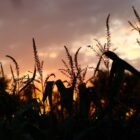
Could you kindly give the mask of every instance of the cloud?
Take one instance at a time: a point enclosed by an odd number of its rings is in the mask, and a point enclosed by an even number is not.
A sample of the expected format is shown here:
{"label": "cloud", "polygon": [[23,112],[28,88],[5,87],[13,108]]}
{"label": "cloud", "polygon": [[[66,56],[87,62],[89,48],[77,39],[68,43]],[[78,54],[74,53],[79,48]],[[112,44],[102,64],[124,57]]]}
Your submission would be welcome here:
{"label": "cloud", "polygon": [[[127,22],[129,20],[133,17],[132,5],[134,5],[139,13],[138,7],[140,7],[140,0],[106,0],[78,0],[74,1],[70,0],[27,0],[0,0],[1,4],[0,5],[0,52],[2,52],[1,57],[6,54],[12,55],[12,56],[17,58],[21,64],[28,65],[27,69],[33,64],[32,37],[35,37],[38,50],[43,55],[42,58],[47,59],[48,66],[51,70],[55,66],[56,56],[58,62],[59,58],[61,64],[61,56],[64,57],[64,50],[63,46],[66,45],[68,46],[70,50],[75,50],[81,46],[86,46],[87,43],[92,43],[90,38],[101,37],[105,36],[105,24],[106,18],[109,12],[111,15],[111,28],[115,28],[111,34],[120,35],[114,32],[115,31],[119,31],[119,28],[123,28],[128,25]],[[86,52],[82,52],[80,58],[83,58],[83,62],[91,64],[93,60],[89,55],[88,59]],[[124,40],[120,36],[120,41]],[[54,50],[49,49],[54,47]],[[82,42],[78,45],[78,42]],[[53,56],[53,60],[51,60]]]}
{"label": "cloud", "polygon": [[[33,36],[37,36],[43,43],[45,39],[48,41],[48,44],[61,44],[65,42],[80,39],[80,37],[86,34],[95,34],[103,30],[105,24],[105,20],[108,13],[111,13],[113,19],[118,18],[121,20],[126,20],[132,12],[131,6],[137,2],[134,0],[133,2],[128,0],[116,0],[118,1],[112,0],[105,1],[103,0],[78,0],[74,1],[68,0],[54,0],[50,1],[46,0],[39,1],[37,0],[33,0],[25,1],[21,0],[22,7],[18,9],[7,3],[9,2],[7,1],[0,7],[1,11],[1,16],[5,22],[5,26],[2,30],[6,29],[9,34],[11,39],[11,34],[17,32],[18,35],[15,34],[15,38],[19,39],[27,37],[30,38]],[[140,5],[138,1],[136,6]],[[13,0],[15,4],[17,1]]]}

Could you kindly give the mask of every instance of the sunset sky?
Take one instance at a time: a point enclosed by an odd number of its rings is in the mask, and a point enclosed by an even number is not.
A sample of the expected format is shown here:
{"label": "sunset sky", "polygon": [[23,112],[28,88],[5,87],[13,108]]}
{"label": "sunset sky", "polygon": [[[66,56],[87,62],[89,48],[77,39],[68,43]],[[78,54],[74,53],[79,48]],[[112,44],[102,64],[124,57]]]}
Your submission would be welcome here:
{"label": "sunset sky", "polygon": [[83,67],[88,65],[93,66],[97,63],[98,59],[93,51],[86,47],[87,45],[91,45],[95,46],[96,42],[95,43],[94,39],[99,39],[104,45],[106,34],[106,28],[105,24],[107,15],[110,13],[110,25],[111,33],[112,49],[117,47],[116,53],[122,58],[140,70],[140,46],[136,43],[136,39],[140,37],[137,32],[133,31],[129,24],[128,25],[128,20],[135,22],[136,20],[132,8],[133,5],[139,14],[140,12],[140,0],[0,0],[0,60],[3,64],[5,72],[8,74],[10,71],[9,64],[13,63],[4,55],[10,55],[14,57],[17,61],[20,67],[21,73],[28,71],[28,70],[33,71],[34,63],[34,59],[32,45],[32,38],[34,37],[36,41],[37,46],[40,59],[44,61],[44,70],[47,74],[52,73],[56,73],[58,78],[63,75],[57,70],[63,67],[61,59],[66,57],[64,47],[62,46],[66,45],[73,54],[79,47],[83,47],[82,48],[79,54],[79,62]]}

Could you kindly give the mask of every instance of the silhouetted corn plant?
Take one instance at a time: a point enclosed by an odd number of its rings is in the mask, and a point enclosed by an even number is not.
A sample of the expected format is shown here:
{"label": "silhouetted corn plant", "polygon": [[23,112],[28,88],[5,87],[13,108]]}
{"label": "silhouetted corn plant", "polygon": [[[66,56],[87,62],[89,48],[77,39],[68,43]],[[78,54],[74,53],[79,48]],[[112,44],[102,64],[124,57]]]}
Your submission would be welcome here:
{"label": "silhouetted corn plant", "polygon": [[73,108],[73,98],[74,90],[76,81],[76,77],[73,81],[72,86],[71,86],[68,88],[66,88],[61,80],[58,80],[55,82],[57,86],[58,90],[60,94],[60,98],[61,108],[62,117],[65,118],[63,117],[64,115],[63,116],[64,107],[66,109],[70,116],[72,114]]}
{"label": "silhouetted corn plant", "polygon": [[[139,34],[140,36],[140,17],[134,6],[132,8],[135,16],[138,23],[136,24],[134,24],[130,21],[128,21],[129,25],[131,26],[133,30],[137,31]],[[137,39],[137,42],[140,46],[140,42],[139,39]]]}
{"label": "silhouetted corn plant", "polygon": [[[107,31],[107,46],[105,43],[104,47],[97,39],[97,46],[99,50],[97,50],[91,46],[89,46],[90,48],[94,50],[99,57],[100,57],[94,72],[93,78],[94,77],[95,77],[98,70],[99,72],[99,67],[101,63],[101,60],[107,59],[108,63],[105,62],[107,61],[104,61],[105,65],[108,69],[109,74],[108,85],[109,89],[108,93],[109,97],[109,104],[107,108],[108,108],[107,113],[112,113],[112,110],[114,106],[116,103],[116,96],[117,96],[119,92],[123,81],[124,75],[125,70],[127,70],[136,75],[139,77],[140,77],[140,72],[136,70],[136,69],[126,62],[118,57],[116,54],[110,51],[111,41],[111,37],[109,29],[109,17],[108,15],[106,23]],[[140,19],[137,12],[133,6],[133,10],[138,21],[139,22],[140,20],[138,19]],[[109,59],[112,59],[113,62],[110,71],[109,68]],[[139,29],[136,25],[135,27],[131,22],[129,22],[132,27],[136,30],[139,31]],[[104,114],[103,112],[102,116]],[[105,54],[105,58],[104,56]]]}
{"label": "silhouetted corn plant", "polygon": [[111,47],[111,37],[110,28],[109,24],[110,14],[107,16],[106,23],[106,44],[105,42],[102,46],[102,44],[99,40],[95,39],[96,43],[97,41],[96,47],[94,47],[90,45],[87,46],[94,51],[99,58],[99,60],[94,71],[93,77],[92,77],[88,80],[94,79],[92,78],[96,78],[95,77],[99,69],[99,67],[101,63],[102,59],[103,61],[105,66],[109,74],[110,69],[109,71],[109,67],[110,68],[109,64],[109,60],[108,58],[103,56],[103,53],[109,51]]}
{"label": "silhouetted corn plant", "polygon": [[33,48],[34,54],[35,64],[37,71],[38,72],[40,77],[41,86],[42,90],[41,88],[42,92],[42,94],[44,90],[43,77],[43,61],[40,61],[40,57],[39,59],[37,48],[35,43],[35,39],[33,37]]}
{"label": "silhouetted corn plant", "polygon": [[52,95],[53,91],[54,81],[47,81],[46,84],[45,90],[43,96],[43,103],[45,101],[48,96],[49,102],[49,104],[52,111],[52,109],[53,105],[52,107],[53,103],[52,105]]}
{"label": "silhouetted corn plant", "polygon": [[15,76],[13,70],[12,66],[10,64],[10,68],[12,77],[12,86],[13,90],[12,88],[12,94],[15,95],[16,93],[17,84]]}
{"label": "silhouetted corn plant", "polygon": [[5,77],[0,77],[0,94],[5,93],[3,92],[7,92],[5,91],[9,89],[8,88],[9,80]]}
{"label": "silhouetted corn plant", "polygon": [[[40,78],[39,76],[39,80],[37,79],[34,80],[34,82],[36,82],[40,84],[41,84],[41,92],[43,96],[42,98],[43,104],[46,99],[48,95],[50,107],[52,108],[52,98],[53,84],[50,84],[48,81],[48,79],[52,76],[56,77],[55,76],[55,74],[53,73],[49,74],[46,78],[44,83],[43,72],[43,61],[40,61],[39,55],[38,54],[37,47],[35,43],[35,39],[33,37],[33,46],[34,56],[35,62],[35,66],[37,70],[37,73],[38,71]],[[45,113],[45,110],[44,111]]]}
{"label": "silhouetted corn plant", "polygon": [[114,104],[116,104],[116,103],[115,99],[119,92],[121,88],[122,83],[124,79],[125,71],[126,70],[139,77],[140,79],[140,72],[137,70],[132,66],[125,61],[118,57],[114,52],[108,51],[103,54],[105,55],[113,61],[112,64],[109,77],[109,99],[108,112],[110,112],[113,108]]}
{"label": "silhouetted corn plant", "polygon": [[84,83],[83,83],[78,86],[79,94],[79,112],[80,118],[87,119],[89,114],[90,104],[90,98],[87,92],[86,84]]}
{"label": "silhouetted corn plant", "polygon": [[7,89],[8,91],[8,85],[10,81],[9,78],[8,80],[4,74],[4,70],[1,62],[0,64],[0,70],[1,68],[0,73],[0,93],[1,95],[4,91],[5,93]]}
{"label": "silhouetted corn plant", "polygon": [[34,72],[32,78],[28,81],[27,82],[19,91],[19,93],[20,93],[26,89],[34,80],[36,75],[36,68],[34,68]]}
{"label": "silhouetted corn plant", "polygon": [[16,59],[9,55],[6,55],[6,57],[10,58],[13,62],[15,66],[16,73],[16,77],[14,74],[14,72],[12,67],[10,64],[10,68],[13,80],[13,92],[12,90],[13,94],[18,94],[19,90],[19,72],[20,74],[19,70],[19,66],[16,60]]}
{"label": "silhouetted corn plant", "polygon": [[[85,80],[88,68],[88,65],[86,68],[82,68],[80,64],[79,65],[78,55],[81,48],[81,47],[77,49],[76,53],[74,54],[74,58],[73,58],[68,49],[66,46],[64,46],[66,53],[68,61],[67,63],[66,61],[62,59],[62,61],[65,67],[64,69],[59,69],[61,73],[68,77],[71,80],[67,82],[70,83],[69,86],[72,87],[74,96],[75,97],[75,101],[78,102],[79,99],[77,98],[79,98],[78,87],[79,84],[84,82]],[[78,108],[77,106],[76,108]]]}
{"label": "silhouetted corn plant", "polygon": [[[31,84],[33,88],[34,87],[36,86],[31,83],[35,80],[36,73],[36,69],[34,69],[33,77],[31,78],[30,79],[28,75],[24,75],[24,76],[20,78],[19,75],[19,67],[16,61],[13,57],[9,56],[6,56],[10,58],[14,61],[14,62],[16,66],[17,76],[15,76],[12,66],[10,64],[11,75],[12,73],[12,80],[13,78],[12,83],[12,89],[10,89],[11,94],[16,95],[17,95],[21,96],[20,92],[21,94],[21,91],[23,96],[23,92],[24,94],[26,89],[27,91],[28,86],[31,86]],[[32,96],[32,93],[31,94]]]}
{"label": "silhouetted corn plant", "polygon": [[64,46],[66,53],[68,61],[68,63],[64,60],[62,58],[62,61],[65,67],[64,69],[59,69],[61,73],[68,77],[69,78],[71,83],[72,83],[76,76],[76,82],[80,83],[78,82],[82,83],[85,79],[88,67],[84,68],[81,68],[80,64],[78,62],[78,55],[81,48],[81,47],[77,49],[76,53],[74,54],[74,58],[73,58],[68,49],[66,46]]}
{"label": "silhouetted corn plant", "polygon": [[[89,117],[92,118],[93,114],[93,113],[90,113],[91,102],[92,104],[93,102],[95,111],[94,113],[95,114],[95,112],[100,111],[101,113],[102,109],[101,103],[100,101],[100,97],[99,99],[98,95],[95,90],[95,87],[86,87],[86,84],[84,83],[80,84],[79,84],[78,88],[79,92],[79,114],[81,118],[88,119]],[[97,112],[96,115],[98,114]]]}
{"label": "silhouetted corn plant", "polygon": [[4,77],[4,71],[2,63],[0,61],[0,70],[1,68],[0,72],[1,76],[0,77]]}

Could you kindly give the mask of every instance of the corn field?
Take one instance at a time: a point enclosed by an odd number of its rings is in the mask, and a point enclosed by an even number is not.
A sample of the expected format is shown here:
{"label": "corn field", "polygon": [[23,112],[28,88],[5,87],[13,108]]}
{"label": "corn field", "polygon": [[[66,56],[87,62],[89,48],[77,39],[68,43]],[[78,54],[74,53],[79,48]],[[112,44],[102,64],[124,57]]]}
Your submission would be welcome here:
{"label": "corn field", "polygon": [[[10,59],[13,65],[10,64],[11,78],[6,77],[4,69],[4,65],[0,62],[0,139],[5,140],[84,140],[101,139],[108,140],[131,139],[138,139],[140,136],[140,72],[134,67],[118,56],[112,48],[110,26],[109,27],[110,15],[109,13],[106,20],[106,43],[102,44],[97,38],[95,47],[91,45],[86,46],[100,58],[92,61],[98,62],[96,66],[93,70],[92,76],[88,79],[86,78],[89,68],[88,66],[83,68],[79,63],[78,56],[82,47],[78,48],[73,57],[71,54],[67,46],[64,46],[66,57],[62,59],[63,68],[59,68],[59,70],[68,80],[63,82],[62,79],[54,80],[50,80],[50,77],[57,77],[56,73],[51,73],[45,78],[43,74],[43,62],[39,57],[35,39],[32,39],[33,46],[34,66],[34,70],[29,74],[21,76],[20,71],[20,67],[16,59],[9,55],[6,55],[7,59]],[[140,27],[134,24],[130,21],[128,21],[133,30],[139,33]],[[135,8],[133,7],[134,15],[138,24],[140,25],[140,18]],[[105,69],[101,69],[99,65],[104,65]],[[139,38],[136,42],[140,45]],[[91,86],[87,86],[90,81]]]}

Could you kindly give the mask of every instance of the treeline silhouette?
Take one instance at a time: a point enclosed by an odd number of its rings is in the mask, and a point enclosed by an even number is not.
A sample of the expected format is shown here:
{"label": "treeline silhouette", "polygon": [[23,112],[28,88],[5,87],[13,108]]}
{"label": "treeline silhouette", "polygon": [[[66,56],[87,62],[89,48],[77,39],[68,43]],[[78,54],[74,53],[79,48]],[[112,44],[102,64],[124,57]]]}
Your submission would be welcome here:
{"label": "treeline silhouette", "polygon": [[[31,78],[28,74],[20,77],[20,68],[15,58],[9,55],[5,56],[12,60],[12,61],[15,66],[15,71],[11,64],[10,67],[12,78],[10,79],[6,78],[6,77],[2,63],[0,63],[0,139],[5,140],[81,140],[102,139],[107,140],[130,139],[136,139],[140,137],[140,72],[121,58],[113,51],[111,51],[111,37],[109,23],[110,14],[108,16],[106,21],[107,33],[107,42],[103,45],[97,40],[96,48],[89,45],[88,47],[92,50],[100,57],[96,67],[94,69],[93,76],[86,80],[86,75],[89,68],[88,66],[84,68],[79,64],[78,55],[81,49],[82,48],[78,48],[73,58],[66,46],[64,46],[66,53],[67,59],[62,59],[62,63],[64,64],[64,68],[58,69],[70,80],[64,81],[60,79],[56,80],[49,80],[51,76],[55,77],[56,75],[52,73],[46,77],[44,83],[43,70],[43,61],[41,61],[38,55],[37,47],[34,38],[33,41],[33,48],[35,64],[34,71],[29,73],[33,75]],[[138,22],[140,22],[140,19],[138,13],[133,6],[133,10]],[[138,27],[134,25],[129,21],[129,23],[135,31],[139,31]],[[102,61],[106,69],[99,69]],[[56,87],[57,91],[53,91]],[[89,81],[91,86],[89,86]],[[111,58],[112,64],[110,61]]]}

